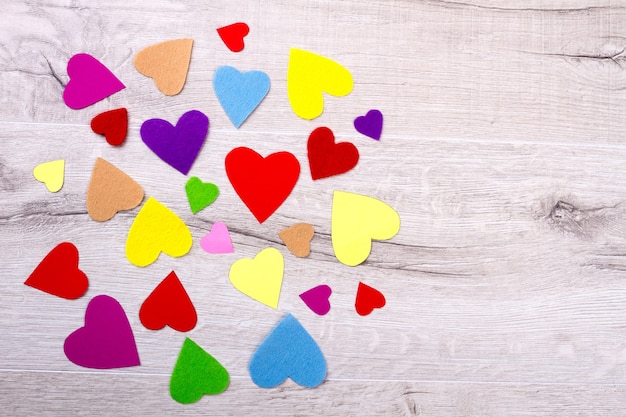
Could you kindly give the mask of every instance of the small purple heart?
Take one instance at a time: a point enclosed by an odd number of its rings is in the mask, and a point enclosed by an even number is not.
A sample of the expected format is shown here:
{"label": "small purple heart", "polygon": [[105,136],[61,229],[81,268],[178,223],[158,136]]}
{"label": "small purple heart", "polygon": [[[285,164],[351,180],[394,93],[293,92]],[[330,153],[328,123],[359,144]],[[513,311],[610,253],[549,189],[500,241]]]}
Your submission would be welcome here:
{"label": "small purple heart", "polygon": [[89,368],[102,369],[120,368],[140,365],[140,362],[132,330],[126,315],[121,305],[113,298],[106,295],[100,295],[93,298],[88,304],[85,315],[85,326],[76,330],[67,337],[64,344],[64,352],[68,359],[77,365]]}
{"label": "small purple heart", "polygon": [[92,56],[84,53],[80,53],[71,57],[67,65],[67,72],[70,79],[63,92],[63,99],[67,106],[73,109],[81,109],[97,102],[125,88],[124,84],[105,66]]}
{"label": "small purple heart", "polygon": [[362,134],[376,140],[379,140],[381,136],[383,124],[383,116],[381,112],[376,109],[371,109],[366,115],[357,117],[354,121],[354,126],[357,131]]}
{"label": "small purple heart", "polygon": [[197,110],[192,110],[182,115],[175,126],[165,120],[156,118],[145,121],[142,125],[140,131],[143,142],[161,159],[180,172],[187,175],[199,153],[208,133],[209,123],[208,116]]}
{"label": "small purple heart", "polygon": [[332,292],[331,288],[327,285],[323,284],[313,288],[304,292],[299,295],[305,304],[315,313],[319,315],[324,315],[328,313],[331,307],[330,305],[329,298],[331,296]]}

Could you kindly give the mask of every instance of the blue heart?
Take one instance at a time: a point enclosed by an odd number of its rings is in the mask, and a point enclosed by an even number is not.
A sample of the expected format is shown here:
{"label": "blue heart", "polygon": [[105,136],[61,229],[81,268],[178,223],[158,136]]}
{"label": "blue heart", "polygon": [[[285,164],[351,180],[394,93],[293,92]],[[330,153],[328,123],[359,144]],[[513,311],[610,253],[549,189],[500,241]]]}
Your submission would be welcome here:
{"label": "blue heart", "polygon": [[238,128],[258,106],[270,90],[270,80],[268,75],[261,71],[255,70],[244,72],[239,72],[236,68],[229,66],[220,66],[215,73],[213,84],[216,95],[222,107],[235,127]]}
{"label": "blue heart", "polygon": [[264,340],[253,355],[249,364],[249,372],[254,383],[261,388],[270,388],[280,385],[288,377],[298,384],[307,387],[314,387],[322,383],[325,379],[327,370],[325,358],[319,347],[315,341],[294,316],[288,314]]}

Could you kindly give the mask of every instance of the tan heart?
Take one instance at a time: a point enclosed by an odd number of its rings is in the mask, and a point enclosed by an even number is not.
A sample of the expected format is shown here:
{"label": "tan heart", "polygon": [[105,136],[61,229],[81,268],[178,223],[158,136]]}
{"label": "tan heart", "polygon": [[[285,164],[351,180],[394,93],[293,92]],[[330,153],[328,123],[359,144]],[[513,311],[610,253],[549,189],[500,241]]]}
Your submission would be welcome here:
{"label": "tan heart", "polygon": [[297,257],[307,257],[310,253],[310,242],[312,239],[314,234],[314,230],[313,226],[307,223],[298,223],[288,228],[281,230],[278,234],[289,250]]}
{"label": "tan heart", "polygon": [[134,66],[140,73],[153,79],[158,89],[165,95],[172,96],[181,92],[186,80],[190,61],[193,39],[177,39],[159,43],[146,47],[137,53],[134,60]]}

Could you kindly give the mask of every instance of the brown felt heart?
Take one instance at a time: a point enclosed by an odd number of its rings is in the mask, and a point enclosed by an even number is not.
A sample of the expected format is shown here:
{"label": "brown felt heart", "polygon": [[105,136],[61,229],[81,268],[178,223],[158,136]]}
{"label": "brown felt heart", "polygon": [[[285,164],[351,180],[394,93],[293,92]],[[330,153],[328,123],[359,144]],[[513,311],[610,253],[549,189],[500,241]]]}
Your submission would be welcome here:
{"label": "brown felt heart", "polygon": [[153,330],[158,330],[163,328],[167,325],[173,329],[182,332],[186,332],[191,330],[195,327],[197,320],[197,314],[194,306],[181,282],[173,270],[153,291],[145,300],[140,309],[139,315],[141,323],[147,328]]}
{"label": "brown felt heart", "polygon": [[335,138],[332,130],[326,127],[319,127],[310,134],[307,145],[309,162],[312,179],[316,180],[344,173],[355,167],[359,159],[359,153],[355,145],[349,142],[343,142],[335,143]]}
{"label": "brown felt heart", "polygon": [[119,108],[99,114],[92,119],[91,124],[91,128],[96,134],[104,135],[107,142],[113,146],[118,146],[122,144],[126,138],[128,127],[128,114],[126,108]]}
{"label": "brown felt heart", "polygon": [[307,223],[298,223],[288,228],[281,230],[278,234],[289,250],[297,257],[307,257],[310,252],[310,242],[312,239],[314,234],[314,230],[313,226]]}
{"label": "brown felt heart", "polygon": [[153,79],[156,86],[165,95],[172,96],[181,92],[186,80],[190,61],[193,43],[193,39],[176,39],[149,46],[137,53],[134,60],[135,67],[140,73]]}

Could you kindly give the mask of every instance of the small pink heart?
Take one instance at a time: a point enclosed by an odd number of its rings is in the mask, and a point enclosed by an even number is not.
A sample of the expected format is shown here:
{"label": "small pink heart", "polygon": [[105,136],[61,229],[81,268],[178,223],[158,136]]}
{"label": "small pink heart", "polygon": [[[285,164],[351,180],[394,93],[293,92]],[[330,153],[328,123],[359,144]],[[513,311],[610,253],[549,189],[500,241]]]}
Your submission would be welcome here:
{"label": "small pink heart", "polygon": [[216,254],[234,253],[234,250],[231,238],[227,228],[225,224],[221,222],[215,222],[212,227],[210,232],[202,238],[200,244],[203,250],[209,253]]}
{"label": "small pink heart", "polygon": [[324,284],[325,285],[320,285],[304,292],[299,295],[305,304],[315,313],[319,315],[323,315],[327,314],[330,310],[331,306],[330,305],[329,298],[332,294],[332,290],[329,286]]}
{"label": "small pink heart", "polygon": [[73,109],[81,109],[91,105],[125,88],[124,84],[106,67],[95,58],[89,54],[81,53],[72,56],[67,65],[67,72],[70,79],[63,92],[63,98],[66,105]]}

